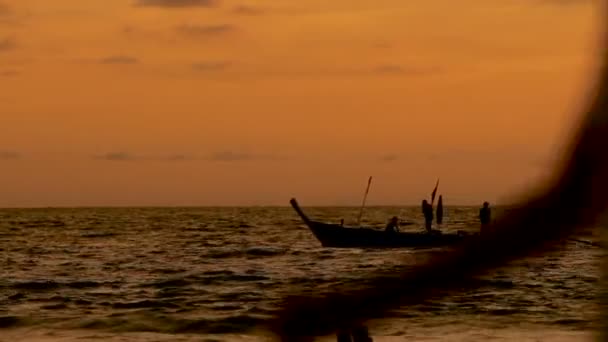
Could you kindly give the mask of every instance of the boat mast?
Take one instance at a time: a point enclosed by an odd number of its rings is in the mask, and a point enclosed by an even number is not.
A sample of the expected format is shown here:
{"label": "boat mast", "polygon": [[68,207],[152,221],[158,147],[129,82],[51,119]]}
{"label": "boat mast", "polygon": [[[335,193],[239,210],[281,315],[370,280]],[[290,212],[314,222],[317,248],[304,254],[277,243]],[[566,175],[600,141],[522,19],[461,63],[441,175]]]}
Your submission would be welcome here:
{"label": "boat mast", "polygon": [[364,195],[362,204],[360,210],[359,217],[358,215],[357,225],[360,226],[361,219],[366,200],[370,187],[372,179],[372,176],[370,176],[368,180],[367,188]]}

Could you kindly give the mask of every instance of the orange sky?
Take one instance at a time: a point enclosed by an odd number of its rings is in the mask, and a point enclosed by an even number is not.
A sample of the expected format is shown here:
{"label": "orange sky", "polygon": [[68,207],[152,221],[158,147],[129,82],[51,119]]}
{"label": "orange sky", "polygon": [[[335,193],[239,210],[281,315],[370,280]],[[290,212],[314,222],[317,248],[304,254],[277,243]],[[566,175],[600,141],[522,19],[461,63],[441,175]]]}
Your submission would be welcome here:
{"label": "orange sky", "polygon": [[566,137],[592,83],[597,48],[596,5],[592,0],[467,0],[422,0],[328,1],[242,0],[0,0],[0,207],[131,205],[285,205],[293,195],[304,205],[359,204],[369,174],[375,177],[368,204],[417,204],[429,194],[438,176],[446,204],[477,204],[484,200],[505,201],[522,187],[536,182],[547,170],[562,138]]}

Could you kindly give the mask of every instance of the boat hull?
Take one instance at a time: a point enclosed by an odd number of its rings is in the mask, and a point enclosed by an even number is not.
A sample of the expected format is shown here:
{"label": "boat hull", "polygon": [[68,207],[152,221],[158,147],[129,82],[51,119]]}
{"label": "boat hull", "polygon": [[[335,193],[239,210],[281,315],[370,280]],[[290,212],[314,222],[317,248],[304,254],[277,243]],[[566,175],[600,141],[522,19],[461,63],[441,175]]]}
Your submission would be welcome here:
{"label": "boat hull", "polygon": [[350,228],[318,222],[310,221],[307,225],[319,242],[325,247],[334,247],[351,248],[355,247],[364,248],[387,248],[410,247],[437,247],[449,245],[462,241],[464,236],[456,234],[426,233],[415,233],[405,232],[393,233],[367,228]]}
{"label": "boat hull", "polygon": [[299,207],[295,199],[291,199],[291,203],[293,207],[316,238],[325,247],[354,248],[400,248],[404,247],[417,248],[427,248],[438,247],[456,244],[464,239],[466,235],[460,233],[456,234],[443,234],[437,230],[432,233],[422,233],[404,232],[392,233],[370,228],[359,228],[345,227],[335,224],[329,224],[311,220],[307,217]]}

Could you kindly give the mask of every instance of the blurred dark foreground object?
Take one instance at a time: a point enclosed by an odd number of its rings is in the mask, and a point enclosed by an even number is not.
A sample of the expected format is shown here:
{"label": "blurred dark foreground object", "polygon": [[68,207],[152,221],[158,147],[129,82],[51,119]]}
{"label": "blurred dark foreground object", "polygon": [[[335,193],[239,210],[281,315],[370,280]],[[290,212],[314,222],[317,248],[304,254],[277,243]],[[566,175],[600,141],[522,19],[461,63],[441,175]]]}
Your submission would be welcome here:
{"label": "blurred dark foreground object", "polygon": [[[294,295],[285,299],[276,319],[271,322],[269,327],[282,341],[312,341],[314,337],[332,334],[338,331],[352,331],[372,318],[382,317],[387,311],[403,306],[442,296],[445,290],[464,290],[473,286],[472,276],[481,274],[517,258],[546,251],[578,230],[599,223],[601,216],[608,207],[608,87],[608,55],[605,48],[602,56],[604,64],[600,73],[599,83],[584,117],[564,156],[564,162],[543,190],[522,199],[519,205],[521,209],[498,220],[490,234],[473,237],[470,241],[451,252],[432,257],[428,262],[390,277],[373,275],[357,287],[338,288],[327,294],[315,296],[303,295]],[[605,34],[601,43],[604,48],[608,46]],[[606,14],[606,7],[601,7],[602,14]],[[339,338],[347,338],[343,333]],[[608,26],[605,20],[604,27]]]}
{"label": "blurred dark foreground object", "polygon": [[346,330],[342,330],[337,333],[337,342],[373,342],[373,339],[369,335],[368,329],[364,326],[358,326],[354,328],[353,327],[352,331]]}

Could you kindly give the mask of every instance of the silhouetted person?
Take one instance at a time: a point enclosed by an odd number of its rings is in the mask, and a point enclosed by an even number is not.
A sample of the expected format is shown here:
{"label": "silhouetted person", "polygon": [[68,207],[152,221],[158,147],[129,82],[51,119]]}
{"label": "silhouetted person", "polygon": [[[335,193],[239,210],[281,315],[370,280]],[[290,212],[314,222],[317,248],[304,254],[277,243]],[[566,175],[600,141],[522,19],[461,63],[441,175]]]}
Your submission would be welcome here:
{"label": "silhouetted person", "polygon": [[490,223],[491,217],[491,211],[489,207],[489,203],[488,202],[484,202],[482,208],[480,208],[479,213],[479,217],[481,225],[481,230],[482,232],[487,231],[487,229]]}
{"label": "silhouetted person", "polygon": [[436,213],[436,219],[437,225],[441,225],[443,221],[443,204],[442,195],[440,195],[438,201]]}
{"label": "silhouetted person", "polygon": [[425,200],[423,200],[422,203],[422,210],[425,220],[425,226],[426,230],[430,233],[432,231],[433,211],[432,205],[430,204]]}
{"label": "silhouetted person", "polygon": [[391,218],[387,225],[385,229],[385,232],[390,233],[395,233],[399,232],[399,221],[397,217],[395,216]]}
{"label": "silhouetted person", "polygon": [[341,219],[340,226],[343,226],[344,224],[344,219]]}

